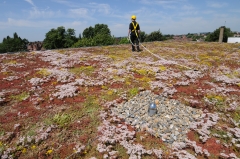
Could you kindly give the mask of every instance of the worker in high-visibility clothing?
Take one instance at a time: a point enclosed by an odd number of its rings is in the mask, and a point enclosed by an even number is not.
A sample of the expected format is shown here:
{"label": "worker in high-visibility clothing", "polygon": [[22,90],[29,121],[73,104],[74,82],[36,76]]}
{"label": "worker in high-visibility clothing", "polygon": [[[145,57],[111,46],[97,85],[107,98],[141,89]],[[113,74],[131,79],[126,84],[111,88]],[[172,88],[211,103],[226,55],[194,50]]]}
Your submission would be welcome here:
{"label": "worker in high-visibility clothing", "polygon": [[[130,34],[130,38],[132,45],[132,51],[139,51],[137,52],[141,51],[139,45],[139,40],[140,30],[140,26],[136,21],[136,17],[137,16],[133,15],[131,17],[132,22],[129,25],[129,27],[128,38]],[[135,49],[135,43],[137,47],[137,50]]]}

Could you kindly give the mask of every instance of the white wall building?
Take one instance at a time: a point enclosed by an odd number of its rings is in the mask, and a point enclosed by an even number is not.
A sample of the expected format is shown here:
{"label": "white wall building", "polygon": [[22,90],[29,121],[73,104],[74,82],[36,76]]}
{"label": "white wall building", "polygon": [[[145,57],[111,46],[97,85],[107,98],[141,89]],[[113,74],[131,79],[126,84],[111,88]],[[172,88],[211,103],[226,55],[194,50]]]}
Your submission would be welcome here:
{"label": "white wall building", "polygon": [[228,39],[227,43],[240,43],[240,37],[228,37]]}

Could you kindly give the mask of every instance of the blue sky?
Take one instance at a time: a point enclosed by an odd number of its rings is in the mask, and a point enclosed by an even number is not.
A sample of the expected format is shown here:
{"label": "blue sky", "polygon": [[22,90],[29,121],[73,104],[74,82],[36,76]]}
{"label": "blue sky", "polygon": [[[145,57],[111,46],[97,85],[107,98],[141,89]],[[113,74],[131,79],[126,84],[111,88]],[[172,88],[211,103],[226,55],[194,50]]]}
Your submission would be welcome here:
{"label": "blue sky", "polygon": [[30,41],[41,41],[45,38],[45,34],[53,28],[63,26],[67,29],[70,28],[75,29],[76,35],[78,38],[79,33],[82,33],[84,29],[97,24],[107,24],[111,31],[111,34],[116,37],[123,36],[127,36],[128,30],[128,26],[130,22],[130,18],[133,14],[137,16],[137,22],[140,24],[141,30],[148,34],[154,31],[160,30],[161,33],[166,34],[181,34],[205,32],[211,32],[224,25],[234,31],[240,31],[240,0],[124,0],[43,0],[0,0],[0,43],[5,36],[13,37],[13,33],[17,32],[20,37],[28,39]]}

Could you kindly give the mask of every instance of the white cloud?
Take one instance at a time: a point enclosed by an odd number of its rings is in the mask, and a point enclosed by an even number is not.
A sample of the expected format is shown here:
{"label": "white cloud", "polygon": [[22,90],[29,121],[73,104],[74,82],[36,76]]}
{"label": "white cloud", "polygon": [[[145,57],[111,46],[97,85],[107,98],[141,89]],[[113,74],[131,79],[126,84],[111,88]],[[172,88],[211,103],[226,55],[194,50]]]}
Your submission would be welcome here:
{"label": "white cloud", "polygon": [[45,18],[60,17],[62,15],[61,11],[53,12],[55,11],[46,11],[46,9],[44,10],[40,10],[36,8],[33,8],[33,10],[30,10],[29,13],[29,17],[34,19],[35,18]]}
{"label": "white cloud", "polygon": [[8,26],[23,27],[36,27],[37,25],[30,21],[21,19],[17,20],[16,19],[8,18],[7,24]]}
{"label": "white cloud", "polygon": [[52,1],[63,4],[68,4],[70,3],[66,0],[52,0]]}
{"label": "white cloud", "polygon": [[[54,2],[64,5],[66,7],[74,7],[74,8],[79,6],[77,4],[72,2],[68,0],[51,0]],[[82,5],[81,4],[81,6],[82,6]]]}
{"label": "white cloud", "polygon": [[217,8],[222,8],[228,5],[226,4],[228,3],[224,3],[220,2],[222,3],[218,2],[208,2],[207,5],[208,7]]}
{"label": "white cloud", "polygon": [[211,15],[215,13],[215,11],[211,10],[206,10],[201,12],[204,14],[206,14]]}
{"label": "white cloud", "polygon": [[232,9],[231,12],[236,13],[240,13],[240,10],[234,9]]}
{"label": "white cloud", "polygon": [[102,4],[94,3],[90,3],[89,6],[89,8],[91,8],[95,11],[99,12],[100,13],[109,14],[111,10],[110,6],[107,4]]}
{"label": "white cloud", "polygon": [[81,21],[74,21],[70,24],[73,26],[82,26],[80,25],[85,24]]}
{"label": "white cloud", "polygon": [[70,15],[76,17],[74,16],[87,17],[88,15],[88,11],[89,13],[88,9],[84,8],[80,8],[76,9],[70,9],[69,11]]}
{"label": "white cloud", "polygon": [[16,19],[8,18],[7,21],[0,21],[0,27],[1,29],[12,28],[21,27],[26,28],[24,27],[35,28],[55,28],[61,26],[65,26],[71,28],[75,28],[88,25],[86,21],[82,21],[62,22],[43,21],[34,21],[22,19]]}
{"label": "white cloud", "polygon": [[35,7],[35,6],[32,0],[24,0],[30,4]]}
{"label": "white cloud", "polygon": [[146,4],[151,4],[155,5],[156,4],[161,5],[175,3],[180,3],[185,1],[187,0],[150,0],[152,1],[148,0],[140,0],[141,3]]}
{"label": "white cloud", "polygon": [[18,27],[31,27],[35,28],[44,27],[50,26],[54,24],[54,22],[48,21],[33,21],[22,19],[18,19],[8,18],[7,21],[0,21],[0,26],[1,26],[0,28]]}
{"label": "white cloud", "polygon": [[182,8],[184,10],[194,10],[195,8],[193,6],[189,5],[183,5]]}

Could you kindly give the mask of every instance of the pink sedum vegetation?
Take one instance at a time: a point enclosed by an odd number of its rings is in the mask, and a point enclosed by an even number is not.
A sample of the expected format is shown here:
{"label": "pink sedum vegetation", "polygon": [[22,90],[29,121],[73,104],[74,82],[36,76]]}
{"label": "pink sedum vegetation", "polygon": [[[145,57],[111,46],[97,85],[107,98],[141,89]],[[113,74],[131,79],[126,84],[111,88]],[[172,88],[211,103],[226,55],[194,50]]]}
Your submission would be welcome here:
{"label": "pink sedum vegetation", "polygon": [[5,93],[4,92],[0,92],[0,103],[5,101],[4,95]]}
{"label": "pink sedum vegetation", "polygon": [[200,140],[203,142],[206,142],[209,137],[210,139],[210,133],[209,129],[215,125],[216,125],[219,118],[217,114],[207,113],[205,114],[203,114],[202,117],[203,119],[201,121],[192,123],[190,126],[190,129],[192,129],[197,132],[200,136]]}
{"label": "pink sedum vegetation", "polygon": [[[60,158],[65,158],[69,156],[87,158],[118,158],[120,152],[116,149],[117,145],[124,149],[128,158],[140,158],[144,156],[156,158],[211,158],[215,156],[222,158],[240,158],[240,152],[240,120],[239,113],[240,79],[239,50],[234,50],[235,45],[212,43],[192,43],[166,42],[146,43],[156,54],[155,56],[145,51],[137,54],[129,52],[129,45],[111,47],[81,48],[61,50],[51,50],[23,53],[0,55],[0,112],[0,158],[14,158],[14,155],[21,158]],[[198,121],[190,125],[191,133],[197,135],[197,139],[188,137],[184,142],[175,142],[171,145],[164,144],[156,148],[138,142],[136,129],[118,118],[117,114],[110,113],[109,108],[123,101],[128,101],[131,97],[130,90],[149,90],[169,98],[173,98],[192,106],[205,111]],[[99,106],[99,116],[102,120],[98,122],[96,133],[86,126],[95,116],[90,113],[96,110],[87,107],[86,114],[76,114],[85,108],[83,103],[88,96],[96,96]],[[52,124],[43,124],[44,119],[56,113],[65,111],[72,112],[73,119],[67,127],[61,128]],[[70,69],[90,66],[95,69],[89,75],[83,72],[73,73]],[[88,140],[96,139],[92,149],[88,150]],[[150,128],[143,133],[154,136]],[[35,135],[27,135],[24,133],[33,131]],[[32,145],[38,146],[37,150],[31,150]],[[54,150],[52,154],[45,154],[49,150]],[[21,96],[24,92],[29,95],[27,97]],[[78,142],[86,140],[85,144]],[[77,103],[75,110],[67,111],[74,108]],[[65,139],[59,139],[65,135]],[[85,136],[81,134],[86,131]]]}
{"label": "pink sedum vegetation", "polygon": [[66,97],[71,97],[69,98],[76,96],[77,94],[78,87],[71,85],[71,82],[70,84],[60,85],[61,86],[56,86],[57,91],[58,90],[57,92],[53,94],[53,97],[57,97],[58,99],[62,99]]}
{"label": "pink sedum vegetation", "polygon": [[[103,121],[102,125],[98,127],[98,132],[99,130],[100,135],[98,138],[99,143],[97,147],[97,150],[101,153],[106,153],[104,154],[111,157],[114,156],[116,152],[112,153],[112,148],[115,144],[119,144],[125,148],[129,157],[130,158],[134,159],[141,158],[142,155],[150,155],[153,153],[157,156],[161,158],[162,154],[162,150],[155,149],[147,150],[145,149],[143,145],[139,144],[135,144],[134,141],[137,139],[135,138],[136,132],[133,130],[129,130],[127,125],[126,123],[120,124],[120,119],[118,119],[114,116],[107,116],[107,112],[101,112],[100,115]],[[113,122],[118,122],[119,124],[115,125],[111,124]]]}

